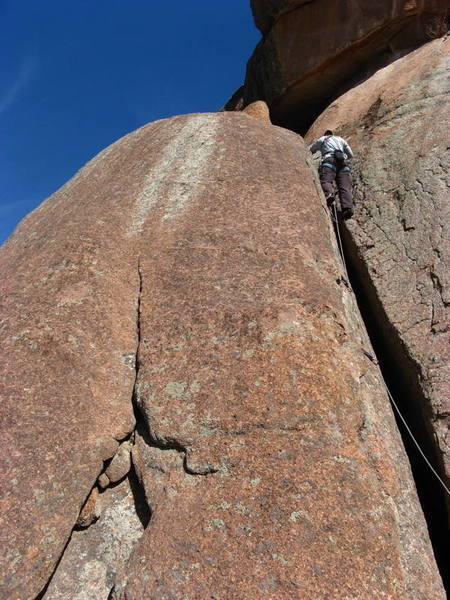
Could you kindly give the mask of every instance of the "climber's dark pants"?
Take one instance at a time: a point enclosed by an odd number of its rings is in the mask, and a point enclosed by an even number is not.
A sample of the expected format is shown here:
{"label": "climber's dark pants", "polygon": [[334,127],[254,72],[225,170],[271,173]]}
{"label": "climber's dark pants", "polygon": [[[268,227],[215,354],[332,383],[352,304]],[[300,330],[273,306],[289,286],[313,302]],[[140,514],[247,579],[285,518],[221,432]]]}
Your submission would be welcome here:
{"label": "climber's dark pants", "polygon": [[320,169],[320,179],[321,185],[326,197],[334,196],[335,193],[333,184],[336,180],[342,210],[349,209],[353,210],[352,189],[350,171],[344,171],[339,169],[335,170],[327,166],[322,166]]}

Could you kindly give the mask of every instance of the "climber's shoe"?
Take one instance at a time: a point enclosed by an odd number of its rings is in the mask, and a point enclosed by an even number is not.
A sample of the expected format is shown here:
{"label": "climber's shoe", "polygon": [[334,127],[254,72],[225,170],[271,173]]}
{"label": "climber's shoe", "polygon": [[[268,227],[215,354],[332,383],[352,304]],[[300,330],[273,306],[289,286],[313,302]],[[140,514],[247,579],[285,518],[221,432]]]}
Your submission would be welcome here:
{"label": "climber's shoe", "polygon": [[354,213],[352,209],[351,208],[347,208],[342,211],[342,216],[343,220],[347,220],[352,218]]}
{"label": "climber's shoe", "polygon": [[333,195],[331,195],[326,197],[327,206],[330,207],[332,206],[335,200],[335,196]]}

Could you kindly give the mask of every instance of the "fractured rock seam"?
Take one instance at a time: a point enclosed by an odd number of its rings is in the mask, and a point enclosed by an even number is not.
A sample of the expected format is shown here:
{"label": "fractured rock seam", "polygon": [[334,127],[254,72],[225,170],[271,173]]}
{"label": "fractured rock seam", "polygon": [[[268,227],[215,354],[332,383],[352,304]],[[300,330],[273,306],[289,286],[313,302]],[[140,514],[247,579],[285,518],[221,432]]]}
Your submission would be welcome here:
{"label": "fractured rock seam", "polygon": [[[404,417],[425,454],[442,479],[448,484],[441,453],[430,426],[432,407],[419,385],[420,369],[408,352],[393,328],[378,298],[367,269],[359,257],[358,250],[345,230],[343,240],[344,253],[348,262],[349,275],[361,315],[374,348],[385,384],[399,406]],[[409,458],[417,490],[424,514],[428,524],[430,538],[444,583],[450,585],[446,575],[446,561],[448,557],[448,542],[445,538],[446,525],[445,492],[417,451],[395,412],[394,413],[398,428],[402,437],[405,450]]]}
{"label": "fractured rock seam", "polygon": [[138,264],[139,281],[140,285],[139,290],[137,313],[137,330],[138,342],[135,362],[136,366],[136,380],[133,395],[133,405],[135,410],[136,424],[136,431],[138,427],[141,422],[143,430],[142,432],[146,440],[147,445],[162,450],[173,450],[183,455],[183,467],[186,474],[204,476],[218,472],[218,469],[211,467],[201,471],[196,470],[189,466],[187,458],[188,448],[175,437],[167,437],[161,438],[155,433],[148,420],[143,409],[138,401],[136,391],[139,373],[139,351],[142,339],[141,330],[141,301],[143,289],[143,275],[140,260]]}
{"label": "fractured rock seam", "polygon": [[[57,573],[63,559],[71,541],[75,531],[86,530],[96,521],[102,517],[102,514],[95,518],[86,526],[79,525],[78,521],[93,491],[97,488],[100,476],[105,474],[109,466],[125,443],[134,443],[134,438],[137,424],[133,431],[122,440],[120,445],[115,454],[108,460],[104,461],[104,465],[96,480],[96,482],[89,492],[81,509],[79,515],[61,554],[45,586],[40,593],[36,596],[35,600],[45,600],[53,579]],[[141,337],[140,326],[140,303],[142,288],[142,279],[140,267],[140,263],[138,261],[138,269],[139,285],[137,303],[137,313],[136,322],[137,342],[135,358],[136,381],[138,372],[138,361],[139,345]],[[104,488],[100,488],[103,492],[111,485],[117,485],[127,477],[130,479],[131,487],[133,491],[133,480],[140,486],[139,479],[134,469],[132,461],[128,472],[123,474],[118,480],[110,482]],[[135,496],[135,505],[136,513],[143,526],[144,531],[148,524],[149,520],[146,515],[142,515],[137,505],[137,500]],[[115,590],[117,582],[114,582],[109,592],[108,599],[112,599],[116,598]],[[142,489],[142,497],[145,498],[145,494]]]}
{"label": "fractured rock seam", "polygon": [[54,577],[63,558],[67,548],[69,546],[75,526],[74,526],[59,558],[47,582],[44,587],[35,598],[35,600],[43,600],[48,589],[52,581],[53,577]]}
{"label": "fractured rock seam", "polygon": [[44,587],[35,598],[35,600],[43,600],[52,581],[64,557],[66,551],[72,539],[73,532],[80,528],[77,524],[79,518],[88,500],[91,495],[97,484],[97,479],[96,482],[87,495],[79,514],[76,522],[71,531],[66,543],[56,564],[47,582]]}
{"label": "fractured rock seam", "polygon": [[[139,356],[140,347],[142,342],[141,319],[141,303],[143,288],[143,274],[141,264],[139,258],[138,263],[139,291],[138,294],[136,319],[137,343],[135,358],[136,378],[132,398],[136,421],[136,426],[130,437],[134,440],[136,434],[138,431],[148,447],[156,448],[160,450],[173,451],[183,456],[182,466],[184,471],[187,475],[206,476],[217,472],[217,469],[211,468],[201,472],[195,470],[189,467],[187,460],[187,448],[180,441],[175,438],[169,438],[161,439],[151,432],[151,428],[144,412],[137,400],[137,396],[136,389],[138,381],[140,365]],[[152,516],[152,507],[147,497],[144,483],[141,479],[133,458],[133,453],[131,453],[131,472],[134,473],[136,480],[141,490],[148,509],[148,519],[144,525],[144,532],[150,524]],[[127,574],[120,580],[115,582],[109,593],[107,600],[115,600],[123,598],[123,593],[127,583]]]}

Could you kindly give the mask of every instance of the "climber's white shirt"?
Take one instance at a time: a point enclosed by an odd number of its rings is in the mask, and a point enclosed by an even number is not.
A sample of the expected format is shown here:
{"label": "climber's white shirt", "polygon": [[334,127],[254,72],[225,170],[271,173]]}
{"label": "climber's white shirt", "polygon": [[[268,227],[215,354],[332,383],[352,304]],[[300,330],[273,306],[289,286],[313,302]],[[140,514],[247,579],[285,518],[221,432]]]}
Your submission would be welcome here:
{"label": "climber's white shirt", "polygon": [[309,150],[314,154],[316,152],[320,150],[323,159],[333,155],[335,150],[339,150],[345,153],[345,158],[349,158],[353,157],[353,153],[351,148],[346,141],[342,138],[338,136],[323,136],[316,140],[309,146]]}

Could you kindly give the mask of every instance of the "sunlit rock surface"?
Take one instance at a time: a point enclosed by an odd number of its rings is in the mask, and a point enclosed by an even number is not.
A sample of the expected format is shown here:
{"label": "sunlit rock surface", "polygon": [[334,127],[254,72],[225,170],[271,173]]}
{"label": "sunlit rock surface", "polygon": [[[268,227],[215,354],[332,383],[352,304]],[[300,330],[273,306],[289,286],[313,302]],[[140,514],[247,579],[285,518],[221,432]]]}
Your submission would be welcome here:
{"label": "sunlit rock surface", "polygon": [[[5,291],[3,339],[6,418],[3,422],[4,474],[2,598],[13,600],[35,598],[47,584],[48,599],[62,597],[80,572],[76,593],[87,599],[98,584],[98,598],[156,599],[171,598],[331,597],[335,600],[378,598],[434,600],[444,598],[410,471],[378,371],[363,353],[369,346],[351,293],[342,283],[342,270],[326,208],[302,140],[294,134],[243,114],[222,113],[183,116],[147,125],[105,150],[23,222],[1,252]],[[113,478],[125,475],[129,459],[109,462],[123,439],[131,447],[132,464],[152,515],[147,528],[126,508],[133,548],[110,547],[108,560],[92,542],[100,539],[121,509],[89,507],[93,522],[84,534],[76,532],[62,557],[81,508],[100,475],[112,508],[121,492],[108,486],[108,467]],[[121,488],[123,506],[131,507],[129,490]],[[139,421],[134,433],[134,408]]]}

